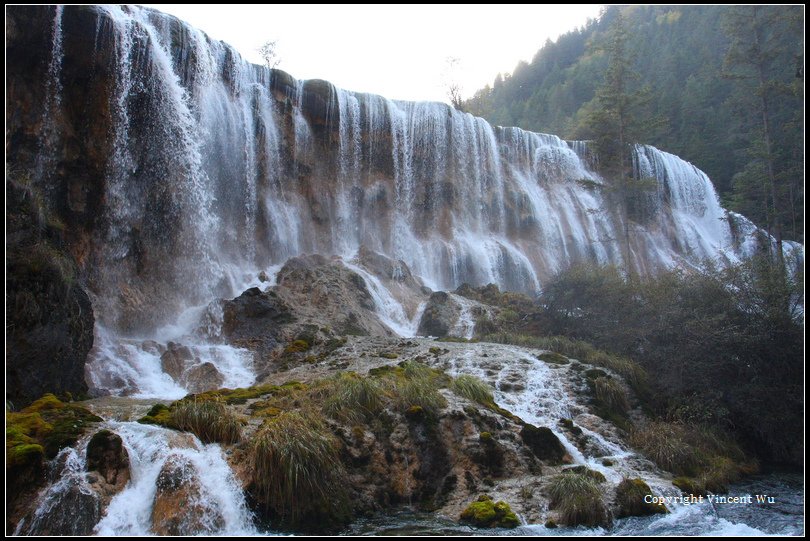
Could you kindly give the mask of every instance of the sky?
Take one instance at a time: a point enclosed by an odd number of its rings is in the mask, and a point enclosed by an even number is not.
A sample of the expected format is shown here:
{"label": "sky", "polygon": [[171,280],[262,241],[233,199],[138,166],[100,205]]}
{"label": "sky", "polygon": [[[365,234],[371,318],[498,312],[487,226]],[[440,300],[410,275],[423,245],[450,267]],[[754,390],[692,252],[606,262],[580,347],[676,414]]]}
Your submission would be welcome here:
{"label": "sky", "polygon": [[[230,43],[244,58],[257,63],[263,63],[257,49],[268,40],[277,40],[281,63],[277,66],[299,79],[325,79],[344,89],[379,94],[391,99],[448,101],[446,87],[451,78],[460,84],[463,97],[469,97],[477,90],[492,82],[497,74],[512,72],[520,60],[529,61],[546,41],[581,26],[599,14],[600,5],[535,6],[515,5],[428,5],[410,6],[322,5],[318,6],[284,5],[261,6],[247,5],[210,6],[206,5],[143,4],[174,15],[207,33],[210,37]],[[455,69],[448,69],[448,58],[458,58]]]}

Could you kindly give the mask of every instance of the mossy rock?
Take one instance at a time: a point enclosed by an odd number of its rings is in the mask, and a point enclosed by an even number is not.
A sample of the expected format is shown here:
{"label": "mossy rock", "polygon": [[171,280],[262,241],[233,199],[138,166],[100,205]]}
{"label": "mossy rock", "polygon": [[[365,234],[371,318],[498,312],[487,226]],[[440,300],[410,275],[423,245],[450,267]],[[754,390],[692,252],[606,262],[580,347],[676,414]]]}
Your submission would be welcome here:
{"label": "mossy rock", "polygon": [[482,494],[477,501],[470,504],[467,507],[461,514],[461,520],[480,528],[516,528],[520,523],[517,517],[508,504],[502,501],[495,502],[488,496]]}
{"label": "mossy rock", "polygon": [[545,352],[538,355],[537,356],[538,359],[547,363],[561,365],[569,364],[570,360],[565,356],[555,352]]}
{"label": "mossy rock", "polygon": [[572,420],[566,418],[559,420],[558,424],[569,431],[573,434],[578,436],[583,433],[582,429],[574,424]]}
{"label": "mossy rock", "polygon": [[562,473],[567,474],[578,474],[583,475],[592,479],[599,483],[607,482],[605,476],[600,472],[590,469],[583,465],[579,465],[562,469]]}
{"label": "mossy rock", "polygon": [[493,442],[493,438],[491,433],[486,431],[479,433],[479,438],[482,443],[489,443]]}
{"label": "mossy rock", "polygon": [[38,461],[41,452],[48,459],[55,457],[62,448],[73,445],[89,426],[103,420],[87,409],[75,404],[65,404],[52,394],[47,394],[42,397],[20,412],[11,412],[7,413],[6,433],[7,465],[22,465]]}
{"label": "mossy rock", "polygon": [[595,380],[601,377],[606,378],[610,377],[606,372],[600,369],[593,368],[584,371],[583,374],[585,378],[591,381]]}
{"label": "mossy rock", "polygon": [[677,477],[672,481],[673,485],[680,489],[683,493],[696,495],[703,494],[705,490],[701,483],[697,479],[689,477],[681,476],[682,477]]}
{"label": "mossy rock", "polygon": [[284,354],[297,353],[308,351],[311,347],[311,344],[307,340],[298,339],[287,345],[284,350]]}
{"label": "mossy rock", "polygon": [[565,449],[555,434],[548,427],[536,427],[527,423],[522,428],[520,434],[523,441],[531,450],[536,457],[542,460],[557,464],[562,463],[566,454]]}
{"label": "mossy rock", "polygon": [[552,519],[548,519],[544,524],[546,528],[550,529],[554,529],[558,528],[558,526],[556,522]]}
{"label": "mossy rock", "polygon": [[398,354],[390,352],[382,352],[378,354],[378,357],[391,360],[396,359],[398,358]]}
{"label": "mossy rock", "polygon": [[648,503],[644,501],[645,497],[652,495],[650,488],[642,479],[634,478],[636,479],[624,479],[617,487],[616,495],[617,511],[617,517],[644,516],[669,513],[667,509],[663,504]]}
{"label": "mossy rock", "polygon": [[442,348],[436,347],[430,347],[429,350],[430,353],[437,356],[441,354],[442,354],[443,351]]}
{"label": "mossy rock", "polygon": [[170,408],[164,404],[158,403],[151,408],[144,417],[138,419],[138,422],[142,424],[152,424],[171,428],[173,427],[171,421]]}

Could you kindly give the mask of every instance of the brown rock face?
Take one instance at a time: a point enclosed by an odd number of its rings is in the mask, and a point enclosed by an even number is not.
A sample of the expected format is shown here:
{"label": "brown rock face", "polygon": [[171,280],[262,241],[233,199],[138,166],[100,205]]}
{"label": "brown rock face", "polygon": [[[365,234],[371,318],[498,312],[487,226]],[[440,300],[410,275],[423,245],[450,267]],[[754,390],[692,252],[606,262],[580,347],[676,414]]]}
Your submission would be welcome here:
{"label": "brown rock face", "polygon": [[114,494],[124,488],[130,478],[130,465],[128,452],[124,446],[120,436],[108,430],[101,430],[92,437],[87,448],[87,471],[97,471],[108,486],[107,492]]}
{"label": "brown rock face", "polygon": [[199,535],[212,534],[222,529],[225,523],[224,519],[220,511],[203,501],[197,471],[191,462],[179,456],[169,458],[162,468],[157,480],[157,486],[152,513],[152,531],[158,535]]}

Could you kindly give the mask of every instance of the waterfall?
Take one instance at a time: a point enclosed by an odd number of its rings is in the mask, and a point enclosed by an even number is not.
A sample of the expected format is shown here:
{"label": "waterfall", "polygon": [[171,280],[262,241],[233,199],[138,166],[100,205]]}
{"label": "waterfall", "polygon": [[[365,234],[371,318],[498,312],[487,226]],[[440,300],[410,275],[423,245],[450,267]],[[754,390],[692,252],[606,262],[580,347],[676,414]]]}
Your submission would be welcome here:
{"label": "waterfall", "polygon": [[[340,256],[349,261],[361,245],[406,264],[425,285],[438,290],[493,283],[506,290],[536,293],[550,276],[576,262],[631,265],[644,272],[678,265],[699,266],[706,260],[733,261],[752,255],[767,235],[721,207],[711,181],[695,166],[650,146],[634,147],[636,176],[654,183],[638,216],[621,216],[610,182],[595,172],[586,142],[566,142],[555,136],[498,127],[439,103],[411,103],[339,89],[324,80],[297,81],[285,72],[249,64],[232,48],[166,14],[135,6],[54,7],[45,63],[39,166],[52,170],[50,207],[61,209],[65,223],[82,223],[88,234],[77,244],[95,313],[97,345],[89,363],[89,381],[105,390],[179,394],[187,387],[162,380],[159,356],[142,342],[154,338],[162,328],[177,328],[177,319],[218,298],[235,296],[262,270],[283,264],[289,257],[309,253]],[[245,384],[251,361],[243,352],[212,351],[199,336],[190,340],[200,364],[211,363],[231,383]],[[401,334],[410,332],[411,318],[372,276],[364,276],[387,325]],[[62,172],[82,168],[100,172],[97,184],[79,187],[89,200],[76,210],[59,202],[60,182],[73,195],[76,179]],[[80,133],[88,121],[94,130],[76,157],[63,156],[54,141]],[[81,83],[99,90],[81,96],[66,90],[78,74],[65,68],[85,54],[92,62]],[[95,37],[90,44],[71,31],[77,16],[93,16]],[[621,241],[628,220],[632,236],[629,262]],[[193,323],[165,340],[188,339]],[[98,218],[79,214],[95,208]],[[106,375],[100,367],[118,367]]]}

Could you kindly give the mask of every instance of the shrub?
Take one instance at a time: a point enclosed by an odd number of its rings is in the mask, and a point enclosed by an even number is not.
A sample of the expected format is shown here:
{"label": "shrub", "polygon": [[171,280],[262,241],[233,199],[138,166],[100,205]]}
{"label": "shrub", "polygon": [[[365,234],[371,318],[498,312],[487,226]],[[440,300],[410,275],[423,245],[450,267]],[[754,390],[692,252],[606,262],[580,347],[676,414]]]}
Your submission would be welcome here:
{"label": "shrub", "polygon": [[608,524],[608,515],[607,510],[602,500],[598,482],[589,476],[577,473],[563,473],[552,478],[548,488],[550,500],[550,507],[558,511],[560,522],[570,526],[583,525],[591,527]]}
{"label": "shrub", "polygon": [[452,382],[450,387],[453,392],[457,395],[478,403],[485,405],[490,404],[494,402],[492,391],[490,386],[475,376],[467,375],[462,375],[455,378]]}
{"label": "shrub", "polygon": [[171,423],[179,429],[192,432],[204,443],[218,442],[225,443],[238,443],[241,438],[241,424],[238,417],[229,410],[220,402],[210,401],[187,400],[176,403],[170,413]]}
{"label": "shrub", "polygon": [[431,378],[416,378],[410,379],[397,380],[395,386],[395,397],[397,402],[402,410],[407,412],[411,407],[419,407],[427,414],[433,417],[437,416],[439,411],[446,406],[446,401],[439,391],[437,384]]}
{"label": "shrub", "polygon": [[323,423],[310,413],[289,411],[268,420],[256,437],[251,450],[252,458],[253,479],[260,501],[279,518],[282,526],[294,528],[304,525],[303,519],[312,524],[331,525],[344,522],[348,515],[348,500],[345,490],[347,484],[345,471],[338,455],[338,441]]}

